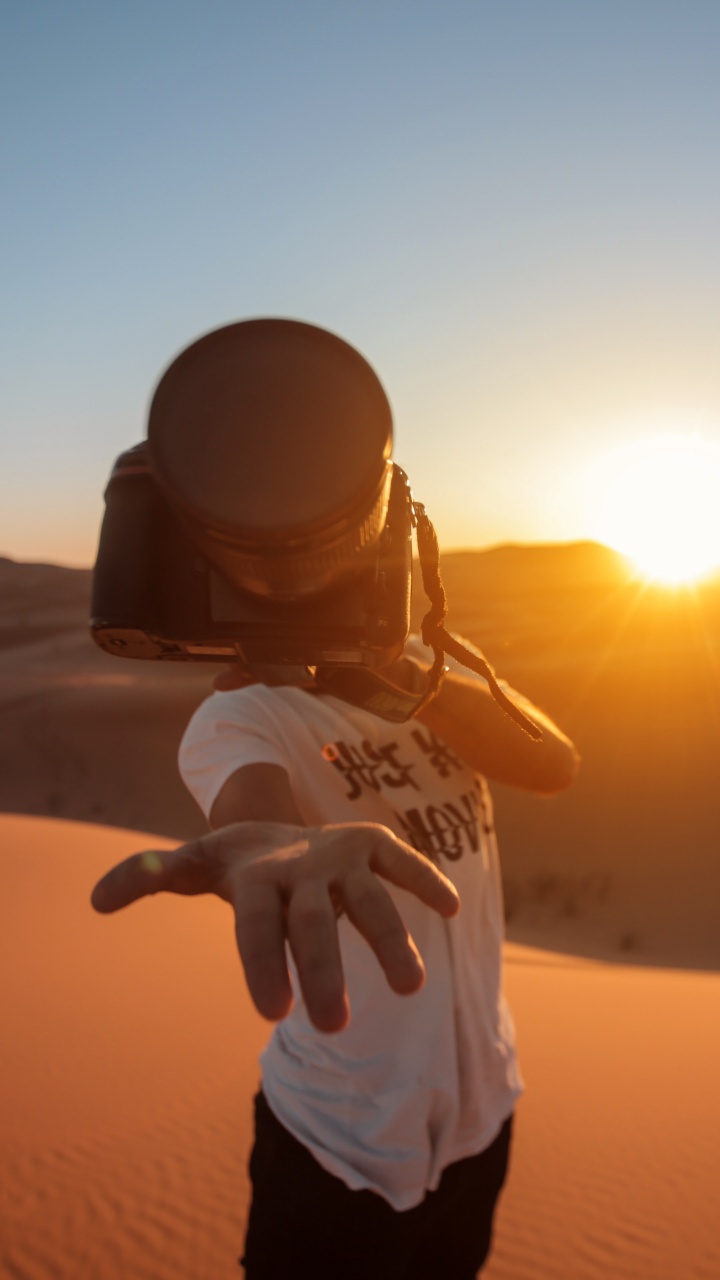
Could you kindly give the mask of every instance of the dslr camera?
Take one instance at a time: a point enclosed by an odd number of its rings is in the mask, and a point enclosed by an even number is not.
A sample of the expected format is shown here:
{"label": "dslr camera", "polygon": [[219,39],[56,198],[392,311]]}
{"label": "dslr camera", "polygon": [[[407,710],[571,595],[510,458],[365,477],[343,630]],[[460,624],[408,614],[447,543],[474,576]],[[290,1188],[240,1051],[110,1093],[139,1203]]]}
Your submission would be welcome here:
{"label": "dslr camera", "polygon": [[392,417],[388,399],[373,369],[351,345],[321,328],[294,320],[265,318],[230,324],[207,334],[182,351],[163,373],[150,404],[147,440],[119,456],[110,476],[93,580],[91,632],[98,645],[115,656],[162,661],[243,662],[264,678],[271,668],[282,683],[309,669],[330,686],[338,670],[352,673],[347,687],[382,690],[368,675],[396,660],[408,635],[411,597],[413,505],[406,475],[391,459]]}
{"label": "dslr camera", "polygon": [[[151,400],[147,440],[119,456],[110,477],[93,581],[91,631],[97,644],[115,656],[162,661],[243,662],[263,683],[306,684],[310,676],[318,687],[395,723],[411,719],[437,692],[446,669],[445,654],[482,677],[500,706],[533,739],[542,732],[506,694],[483,655],[445,629],[447,602],[440,575],[438,537],[421,503],[413,502],[406,474],[391,460],[393,415],[375,371],[352,346],[321,328],[293,320],[265,318],[235,323],[208,333],[180,353],[163,374]],[[417,666],[411,664],[413,690],[398,687],[380,673],[402,654],[410,623],[413,525],[416,529],[423,584],[431,606],[422,621],[422,637],[435,656],[423,690],[416,687]]]}

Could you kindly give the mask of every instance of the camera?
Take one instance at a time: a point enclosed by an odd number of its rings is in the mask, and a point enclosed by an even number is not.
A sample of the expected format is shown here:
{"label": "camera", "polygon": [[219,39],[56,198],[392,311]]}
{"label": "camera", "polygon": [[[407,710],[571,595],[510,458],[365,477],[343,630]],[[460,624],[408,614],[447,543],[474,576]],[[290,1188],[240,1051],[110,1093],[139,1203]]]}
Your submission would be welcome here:
{"label": "camera", "polygon": [[[147,440],[119,456],[109,479],[92,591],[90,632],[98,645],[114,656],[162,661],[242,661],[263,683],[306,684],[310,675],[317,687],[395,723],[411,719],[437,694],[445,671],[445,653],[486,680],[497,703],[532,738],[542,737],[539,728],[508,698],[482,654],[446,631],[447,602],[440,574],[438,538],[422,504],[413,501],[406,475],[392,460],[392,417],[388,399],[374,370],[353,347],[325,329],[295,320],[264,318],[230,324],[204,335],[179,354],[162,375],[151,401]],[[413,526],[416,531],[422,578],[430,606],[422,622],[422,639],[435,655],[423,690],[407,690],[382,677],[381,670],[401,656],[410,623]]]}
{"label": "camera", "polygon": [[391,459],[392,417],[388,399],[373,369],[353,347],[324,329],[295,320],[264,318],[230,324],[203,336],[180,353],[161,377],[151,401],[147,440],[122,454],[115,463],[105,493],[105,509],[93,579],[91,633],[99,646],[118,657],[164,661],[243,661],[253,668],[281,667],[290,679],[290,668],[382,668],[400,656],[410,625],[413,505],[406,475]]}

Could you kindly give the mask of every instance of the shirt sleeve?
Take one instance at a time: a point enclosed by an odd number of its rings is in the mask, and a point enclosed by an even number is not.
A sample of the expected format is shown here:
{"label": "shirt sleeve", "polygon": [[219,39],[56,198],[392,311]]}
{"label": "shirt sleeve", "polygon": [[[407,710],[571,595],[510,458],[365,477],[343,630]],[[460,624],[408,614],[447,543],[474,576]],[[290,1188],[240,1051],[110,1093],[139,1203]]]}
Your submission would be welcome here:
{"label": "shirt sleeve", "polygon": [[271,714],[258,702],[252,688],[213,694],[200,706],[191,718],[180,744],[178,758],[179,770],[184,783],[208,819],[215,800],[226,781],[239,769],[249,764],[264,763],[275,764],[287,769],[287,758],[282,746],[282,737],[274,725]]}

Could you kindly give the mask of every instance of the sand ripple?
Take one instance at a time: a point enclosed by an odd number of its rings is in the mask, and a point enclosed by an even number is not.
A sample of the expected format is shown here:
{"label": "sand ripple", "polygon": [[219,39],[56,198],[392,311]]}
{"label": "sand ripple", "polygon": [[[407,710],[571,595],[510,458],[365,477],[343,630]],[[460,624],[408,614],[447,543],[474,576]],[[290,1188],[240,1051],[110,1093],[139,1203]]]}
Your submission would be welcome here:
{"label": "sand ripple", "polygon": [[[157,837],[47,819],[5,818],[0,820],[0,945],[2,949],[4,1113],[0,1127],[1,1276],[14,1280],[193,1280],[237,1277],[248,1191],[246,1169],[257,1055],[268,1031],[248,1002],[233,945],[230,913],[216,900],[151,899],[114,918],[97,918],[87,904],[91,884],[111,862],[139,848],[161,845]],[[720,977],[596,964],[513,947],[507,950],[507,986],[517,1023],[528,1092],[519,1109],[512,1177],[501,1206],[491,1280],[718,1280],[720,1256],[715,1209],[720,1176]]]}

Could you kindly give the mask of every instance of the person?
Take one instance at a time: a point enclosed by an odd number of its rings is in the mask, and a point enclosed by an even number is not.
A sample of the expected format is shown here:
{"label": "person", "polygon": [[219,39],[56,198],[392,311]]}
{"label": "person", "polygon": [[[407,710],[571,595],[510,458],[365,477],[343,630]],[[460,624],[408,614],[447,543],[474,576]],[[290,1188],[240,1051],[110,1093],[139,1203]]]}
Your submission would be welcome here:
{"label": "person", "polygon": [[[488,779],[549,795],[571,784],[579,761],[572,743],[541,710],[508,691],[543,731],[536,743],[505,715],[482,680],[452,663],[437,696],[406,724],[390,723],[317,689],[259,684],[239,668],[196,711],[181,741],[181,774],[209,820],[211,833],[174,851],[137,854],[108,873],[93,891],[95,908],[110,912],[152,892],[215,893],[234,906],[238,948],[252,998],[261,1014],[276,1024],[262,1058],[262,1085],[255,1101],[255,1142],[249,1163],[253,1192],[243,1259],[247,1280],[439,1280],[471,1280],[488,1258],[495,1205],[506,1176],[514,1106],[522,1090],[510,1015],[501,992],[502,900]],[[429,664],[424,646],[413,640],[388,674],[400,686],[415,688]]]}

